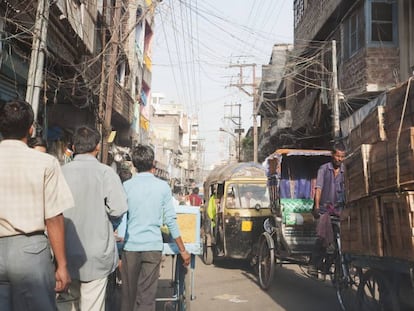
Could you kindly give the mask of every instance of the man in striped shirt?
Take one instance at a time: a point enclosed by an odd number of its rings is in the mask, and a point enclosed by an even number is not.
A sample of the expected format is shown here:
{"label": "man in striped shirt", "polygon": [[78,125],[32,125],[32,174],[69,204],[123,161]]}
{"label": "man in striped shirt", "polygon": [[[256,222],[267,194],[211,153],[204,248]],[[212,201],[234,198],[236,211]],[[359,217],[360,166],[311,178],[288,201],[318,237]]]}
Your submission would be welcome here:
{"label": "man in striped shirt", "polygon": [[[42,153],[28,147],[27,142],[33,131],[34,114],[30,105],[26,101],[14,100],[0,106],[0,131],[4,140],[0,142],[0,309],[18,311],[29,310],[56,311],[55,291],[63,291],[67,289],[71,280],[68,272],[65,252],[64,223],[62,212],[74,206],[74,202],[69,188],[63,176],[57,159],[50,155]],[[50,241],[57,267],[53,263],[49,246]],[[46,226],[48,234],[49,241],[45,235]]]}

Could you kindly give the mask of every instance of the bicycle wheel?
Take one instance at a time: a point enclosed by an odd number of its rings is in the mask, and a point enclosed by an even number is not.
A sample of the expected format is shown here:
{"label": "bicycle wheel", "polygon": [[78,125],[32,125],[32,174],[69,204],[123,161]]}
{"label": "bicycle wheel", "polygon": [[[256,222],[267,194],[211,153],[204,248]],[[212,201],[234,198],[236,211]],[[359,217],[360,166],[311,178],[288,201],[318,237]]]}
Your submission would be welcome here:
{"label": "bicycle wheel", "polygon": [[367,311],[371,310],[394,311],[400,311],[400,307],[397,294],[393,287],[384,274],[380,271],[370,269],[363,274],[361,281],[358,287],[357,296],[357,304],[358,310],[362,310]]}
{"label": "bicycle wheel", "polygon": [[357,290],[360,283],[362,272],[361,268],[356,267],[350,263],[345,261],[343,256],[338,256],[340,259],[336,261],[335,266],[334,280],[334,284],[336,291],[337,298],[341,308],[344,311],[353,311],[357,309],[357,303],[356,305],[357,297]]}
{"label": "bicycle wheel", "polygon": [[275,262],[274,248],[269,245],[270,240],[268,240],[273,238],[269,234],[263,233],[260,239],[259,245],[258,264],[258,268],[259,282],[262,289],[267,290],[270,286],[274,276]]}
{"label": "bicycle wheel", "polygon": [[189,268],[184,267],[182,259],[178,254],[176,262],[175,273],[176,293],[178,298],[175,310],[178,311],[191,311],[191,274]]}

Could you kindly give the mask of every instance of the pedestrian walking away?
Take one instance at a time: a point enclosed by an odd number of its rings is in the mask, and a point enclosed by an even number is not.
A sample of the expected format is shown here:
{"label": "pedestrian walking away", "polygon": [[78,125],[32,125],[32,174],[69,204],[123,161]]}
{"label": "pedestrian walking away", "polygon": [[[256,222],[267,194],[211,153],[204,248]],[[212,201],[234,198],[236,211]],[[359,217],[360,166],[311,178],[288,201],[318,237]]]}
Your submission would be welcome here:
{"label": "pedestrian walking away", "polygon": [[96,157],[100,150],[100,135],[98,131],[87,126],[81,126],[75,130],[73,141],[74,159],[63,166],[62,170],[74,197],[76,207],[64,213],[66,229],[66,240],[68,263],[68,269],[73,281],[69,289],[69,293],[72,303],[59,305],[59,310],[73,309],[101,311],[105,311],[105,295],[107,283],[107,277],[115,270],[118,263],[118,256],[114,233],[114,229],[118,225],[127,209],[126,197],[119,177],[112,168],[99,162]]}
{"label": "pedestrian walking away", "polygon": [[189,202],[191,206],[201,206],[203,204],[203,200],[202,199],[199,195],[199,189],[198,187],[194,187],[190,196],[189,194]]}
{"label": "pedestrian walking away", "polygon": [[[0,106],[0,131],[4,140],[0,142],[0,310],[5,311],[19,311],[34,310],[51,311],[56,309],[55,291],[65,291],[71,280],[68,272],[65,252],[64,221],[62,213],[73,207],[74,203],[71,192],[63,176],[58,160],[50,155],[32,149],[27,146],[27,141],[33,132],[34,113],[31,106],[26,102],[18,100],[13,100]],[[56,266],[53,264],[50,245],[53,251]],[[48,238],[44,235],[47,228]]]}
{"label": "pedestrian walking away", "polygon": [[125,238],[124,250],[122,254],[122,294],[121,311],[155,311],[155,298],[157,289],[163,245],[161,230],[163,223],[167,226],[172,237],[176,242],[185,265],[189,264],[191,256],[186,250],[180,234],[176,220],[176,216],[170,188],[166,182],[154,176],[154,152],[150,146],[138,145],[132,150],[132,161],[138,173],[123,184],[127,195],[128,207],[127,228]]}

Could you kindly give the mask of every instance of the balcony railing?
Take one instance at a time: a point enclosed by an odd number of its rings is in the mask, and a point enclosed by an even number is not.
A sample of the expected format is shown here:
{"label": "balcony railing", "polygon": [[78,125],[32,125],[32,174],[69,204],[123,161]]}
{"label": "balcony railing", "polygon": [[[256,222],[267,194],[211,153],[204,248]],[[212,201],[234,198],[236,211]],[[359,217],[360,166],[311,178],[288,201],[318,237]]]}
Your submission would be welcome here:
{"label": "balcony railing", "polygon": [[113,110],[117,112],[128,124],[132,123],[133,117],[134,102],[131,96],[127,93],[125,89],[117,83],[115,83],[114,97],[113,104]]}

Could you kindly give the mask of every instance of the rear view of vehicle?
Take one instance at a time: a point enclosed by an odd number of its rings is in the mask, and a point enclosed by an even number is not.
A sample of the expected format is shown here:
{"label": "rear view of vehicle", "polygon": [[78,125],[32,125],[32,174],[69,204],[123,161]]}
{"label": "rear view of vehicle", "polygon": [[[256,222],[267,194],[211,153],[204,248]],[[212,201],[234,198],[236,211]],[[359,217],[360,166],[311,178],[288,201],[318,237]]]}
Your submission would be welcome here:
{"label": "rear view of vehicle", "polygon": [[260,165],[252,162],[246,163],[237,163],[221,167],[213,171],[206,180],[204,186],[205,202],[203,222],[203,256],[205,264],[211,264],[216,258],[251,259],[255,253],[255,249],[259,237],[263,231],[263,222],[271,215],[268,189],[266,185],[267,181],[264,168]]}
{"label": "rear view of vehicle", "polygon": [[318,168],[331,159],[331,152],[324,150],[279,149],[268,157],[266,161],[271,210],[273,215],[265,222],[264,231],[260,239],[257,258],[258,262],[259,283],[263,289],[267,289],[272,282],[276,263],[282,264],[296,264],[307,265],[316,239],[316,223],[312,214],[314,193]]}
{"label": "rear view of vehicle", "polygon": [[[271,174],[269,171],[269,184],[271,189],[271,193],[275,194],[274,186],[278,188],[276,196],[272,196],[272,202],[275,207],[274,212],[276,225],[280,230],[280,247],[289,255],[293,255],[308,254],[312,249],[316,236],[316,229],[314,219],[312,214],[313,202],[317,172],[320,166],[330,160],[331,153],[327,151],[295,150],[280,150],[268,161],[278,161],[280,164],[280,174]],[[270,186],[272,178],[279,179]]]}

